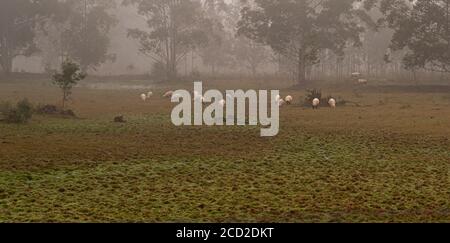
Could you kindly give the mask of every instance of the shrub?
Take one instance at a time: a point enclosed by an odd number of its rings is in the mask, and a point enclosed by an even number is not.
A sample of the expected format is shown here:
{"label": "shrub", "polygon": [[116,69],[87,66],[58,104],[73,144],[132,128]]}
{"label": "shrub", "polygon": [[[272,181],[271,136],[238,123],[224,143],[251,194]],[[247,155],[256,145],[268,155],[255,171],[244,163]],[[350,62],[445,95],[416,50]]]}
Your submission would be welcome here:
{"label": "shrub", "polygon": [[332,98],[336,100],[336,105],[339,106],[344,106],[349,102],[347,101],[341,97],[336,97],[331,95],[324,97],[323,96],[322,91],[317,89],[313,89],[311,90],[307,90],[307,92],[305,100],[303,106],[308,107],[310,107],[312,103],[313,100],[317,98],[318,99],[320,100],[320,106],[323,107],[329,106],[328,101]]}
{"label": "shrub", "polygon": [[8,116],[9,112],[12,110],[12,106],[11,103],[7,102],[1,102],[0,105],[0,121],[5,121],[7,116]]}
{"label": "shrub", "polygon": [[11,103],[7,102],[1,102],[0,105],[0,114],[3,114],[9,111],[9,109],[10,111],[12,107]]}
{"label": "shrub", "polygon": [[306,100],[309,104],[310,103],[315,99],[317,98],[317,99],[321,100],[322,98],[322,94],[321,90],[315,89],[311,89],[313,90],[308,89],[307,92],[306,96]]}
{"label": "shrub", "polygon": [[32,104],[26,99],[23,100],[18,102],[17,106],[17,110],[19,118],[19,121],[24,122],[26,122],[32,118],[34,110]]}
{"label": "shrub", "polygon": [[346,104],[350,102],[341,97],[338,97],[337,100],[337,106],[343,106],[348,105]]}
{"label": "shrub", "polygon": [[16,106],[14,107],[9,103],[2,103],[0,106],[0,121],[3,121],[9,123],[13,123],[20,124],[28,122],[32,117],[34,111],[32,106],[30,102],[26,99],[23,100],[18,102]]}
{"label": "shrub", "polygon": [[39,105],[36,109],[36,113],[42,115],[50,115],[66,117],[73,117],[73,118],[77,117],[75,113],[71,110],[70,109],[68,110],[61,109],[54,105]]}
{"label": "shrub", "polygon": [[37,109],[36,107],[36,111],[38,114],[45,115],[54,115],[59,114],[60,111],[56,106],[52,105],[38,105]]}
{"label": "shrub", "polygon": [[307,107],[311,106],[313,100],[317,98],[317,99],[322,100],[322,94],[321,90],[315,89],[307,89],[307,91],[304,102],[304,106]]}

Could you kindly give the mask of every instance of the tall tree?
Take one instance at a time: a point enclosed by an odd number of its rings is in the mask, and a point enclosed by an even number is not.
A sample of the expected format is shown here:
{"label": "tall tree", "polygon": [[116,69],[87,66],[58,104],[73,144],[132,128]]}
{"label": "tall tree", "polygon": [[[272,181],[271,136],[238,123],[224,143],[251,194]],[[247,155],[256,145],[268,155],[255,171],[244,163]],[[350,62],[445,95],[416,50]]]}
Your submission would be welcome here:
{"label": "tall tree", "polygon": [[385,16],[384,20],[387,25],[395,31],[392,41],[391,47],[395,50],[406,50],[406,54],[403,59],[404,66],[409,69],[414,70],[419,68],[431,71],[446,72],[450,72],[450,0],[382,0],[380,7]]}
{"label": "tall tree", "polygon": [[203,63],[211,68],[211,74],[214,75],[218,67],[222,67],[230,65],[232,58],[230,50],[232,49],[232,40],[234,33],[227,32],[225,24],[226,17],[229,13],[231,6],[227,4],[224,0],[210,0],[203,3],[204,12],[207,19],[204,23],[202,28],[206,31],[206,35],[208,39],[208,43],[199,50],[199,54],[203,61]]}
{"label": "tall tree", "polygon": [[13,60],[18,56],[29,56],[37,51],[34,41],[35,34],[34,30],[37,24],[41,22],[44,18],[48,17],[57,3],[57,0],[0,0],[0,65],[4,73],[8,74],[11,73],[13,65]]}
{"label": "tall tree", "polygon": [[61,40],[63,46],[64,54],[67,57],[80,63],[81,69],[86,72],[89,69],[94,69],[109,60],[114,60],[114,54],[109,53],[110,38],[109,34],[111,29],[116,23],[116,19],[108,12],[110,8],[116,7],[114,1],[90,0],[67,0],[65,7],[69,9],[67,19],[61,22],[54,24],[62,24],[66,26],[62,31]]}
{"label": "tall tree", "polygon": [[205,20],[200,1],[192,0],[123,0],[125,5],[132,4],[137,7],[138,14],[144,17],[148,26],[147,30],[137,29],[130,29],[128,35],[133,38],[139,41],[140,47],[140,52],[151,58],[155,61],[164,65],[167,73],[167,79],[177,79],[177,65],[186,55],[191,50],[207,42],[207,37],[205,31],[201,27]]}
{"label": "tall tree", "polygon": [[[360,34],[365,30],[362,24],[358,24],[362,20],[370,24],[370,19],[365,10],[357,7],[355,3],[362,2],[361,0],[253,0],[247,2],[248,4],[241,10],[241,19],[238,25],[238,33],[262,44],[269,45],[275,52],[284,56],[296,64],[297,70],[297,82],[302,83],[306,78],[306,72],[308,67],[320,61],[318,57],[321,50],[329,49],[340,55],[343,55],[343,51],[349,43],[356,46],[361,46]],[[368,8],[373,5],[373,1],[367,1],[365,7]]]}
{"label": "tall tree", "polygon": [[243,37],[240,37],[234,46],[234,51],[237,61],[244,64],[247,69],[251,71],[252,76],[255,77],[260,66],[267,62],[269,55],[269,53],[266,47],[262,45],[251,40],[249,40]]}

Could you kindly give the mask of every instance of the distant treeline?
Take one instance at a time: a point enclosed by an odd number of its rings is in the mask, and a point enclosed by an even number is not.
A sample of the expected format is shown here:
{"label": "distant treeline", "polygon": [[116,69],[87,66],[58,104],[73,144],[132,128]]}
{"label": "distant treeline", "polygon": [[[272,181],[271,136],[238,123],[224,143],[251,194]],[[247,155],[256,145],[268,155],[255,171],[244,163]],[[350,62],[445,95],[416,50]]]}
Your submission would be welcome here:
{"label": "distant treeline", "polygon": [[[358,72],[367,77],[393,79],[416,79],[420,77],[447,79],[450,72],[450,0],[341,0],[249,0],[245,1],[209,0],[117,0],[113,1],[95,0],[1,0],[0,5],[0,66],[4,76],[27,68],[13,67],[17,57],[39,57],[43,71],[48,74],[54,73],[66,59],[78,62],[83,71],[96,74],[109,74],[98,70],[112,63],[120,62],[125,75],[141,73],[156,81],[174,81],[188,78],[233,76],[238,77],[284,77],[302,83],[309,80],[330,79],[345,80],[351,73]],[[124,24],[131,16],[145,20],[130,26]],[[118,48],[125,39],[129,39],[133,46]],[[145,64],[129,55],[146,57]]]}

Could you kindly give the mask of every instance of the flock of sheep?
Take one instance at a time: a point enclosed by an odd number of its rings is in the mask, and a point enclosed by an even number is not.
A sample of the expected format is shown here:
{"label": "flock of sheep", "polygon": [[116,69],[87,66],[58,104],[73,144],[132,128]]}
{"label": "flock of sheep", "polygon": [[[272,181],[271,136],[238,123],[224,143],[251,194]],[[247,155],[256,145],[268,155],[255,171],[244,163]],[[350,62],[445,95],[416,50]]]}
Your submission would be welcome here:
{"label": "flock of sheep", "polygon": [[[284,99],[283,99],[279,96],[276,98],[279,105],[281,107],[285,105],[291,105],[293,101],[293,97],[289,95]],[[316,98],[314,100],[313,98],[312,105],[311,103],[313,109],[318,109],[320,105],[320,99]],[[337,104],[336,100],[334,98],[330,98],[330,99],[328,102],[329,106],[332,108],[336,108],[336,104]]]}
{"label": "flock of sheep", "polygon": [[149,99],[153,96],[153,92],[149,91],[151,92],[149,92],[146,94],[141,94],[141,98],[144,102],[148,99]]}
{"label": "flock of sheep", "polygon": [[[286,96],[284,100],[279,94],[276,98],[276,101],[280,107],[287,105],[291,105],[292,104],[294,100],[292,96],[290,95]],[[194,100],[204,102],[205,100],[203,96],[201,95],[196,91],[194,91]],[[312,100],[312,105],[311,103],[313,109],[318,109],[320,105],[320,99],[316,98]],[[141,98],[144,102],[151,98],[153,95],[153,91],[152,93],[151,91],[146,94],[141,94]],[[328,105],[332,108],[336,108],[337,101],[333,98],[332,97],[328,102]],[[170,98],[174,95],[174,91],[168,91],[162,96],[165,98]],[[227,102],[223,99],[218,103],[223,106],[225,106]],[[230,95],[227,95],[227,99],[228,97]]]}
{"label": "flock of sheep", "polygon": [[[289,95],[284,98],[284,99],[280,96],[279,95],[276,97],[276,101],[280,107],[287,105],[291,105],[294,101],[293,97]],[[351,74],[352,79],[358,84],[361,85],[365,85],[368,83],[367,79],[363,79],[363,78],[362,74],[358,72],[355,72]],[[321,99],[316,98],[312,100],[311,104],[313,109],[318,109],[321,103]],[[151,98],[153,95],[153,91],[152,93],[151,91],[146,94],[141,94],[141,98],[144,102]],[[204,102],[205,100],[203,96],[197,92],[195,90],[194,95],[194,100]],[[334,98],[330,98],[328,102],[329,107],[332,108],[336,108],[337,104],[336,100]],[[162,96],[165,98],[172,98],[174,91],[168,91]],[[225,106],[226,102],[223,98],[219,103],[223,106]],[[228,94],[227,97],[228,99]]]}

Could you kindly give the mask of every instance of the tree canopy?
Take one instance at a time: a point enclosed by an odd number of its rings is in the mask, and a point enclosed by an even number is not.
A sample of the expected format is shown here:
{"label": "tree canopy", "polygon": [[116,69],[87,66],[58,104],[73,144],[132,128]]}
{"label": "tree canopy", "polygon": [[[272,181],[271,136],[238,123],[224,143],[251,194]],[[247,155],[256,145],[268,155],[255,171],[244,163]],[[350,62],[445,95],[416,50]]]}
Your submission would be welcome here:
{"label": "tree canopy", "polygon": [[7,75],[12,71],[13,61],[17,56],[29,56],[38,51],[35,45],[34,40],[35,35],[34,28],[45,18],[49,17],[54,11],[58,4],[58,0],[2,0],[0,3],[0,66]]}
{"label": "tree canopy", "polygon": [[186,55],[189,51],[201,45],[205,45],[208,39],[204,27],[205,20],[201,2],[192,0],[123,0],[125,5],[132,4],[136,6],[139,15],[145,17],[148,29],[130,29],[127,35],[139,41],[140,47],[140,52],[151,58],[155,61],[164,65],[167,73],[167,79],[173,79],[177,78],[177,65]]}
{"label": "tree canopy", "polygon": [[386,26],[393,29],[395,33],[393,37],[391,46],[393,50],[406,50],[403,62],[406,68],[414,70],[420,68],[432,71],[445,72],[450,72],[450,0],[418,0],[414,1],[408,0],[382,0],[380,6],[381,11],[385,14],[384,22]]}
{"label": "tree canopy", "polygon": [[[318,55],[321,50],[325,49],[329,49],[342,56],[344,48],[350,44],[356,46],[361,45],[360,34],[364,32],[364,25],[358,23],[371,23],[370,19],[362,7],[358,7],[354,4],[362,1],[348,0],[339,1],[331,0],[316,1],[312,0],[254,0],[252,1],[247,1],[247,6],[242,9],[241,20],[238,24],[238,33],[247,37],[259,43],[270,46],[275,52],[284,56],[297,64],[297,81],[301,82],[305,80],[305,75],[306,67],[318,62]],[[368,7],[372,5],[372,0],[365,5]]]}
{"label": "tree canopy", "polygon": [[59,33],[56,37],[61,49],[62,59],[69,58],[78,62],[82,70],[95,69],[100,65],[109,60],[114,60],[114,54],[109,53],[110,39],[110,30],[116,23],[116,19],[107,11],[115,6],[114,1],[90,0],[81,1],[77,0],[67,0],[60,5],[66,14],[62,18],[56,19],[49,24],[55,26]]}

